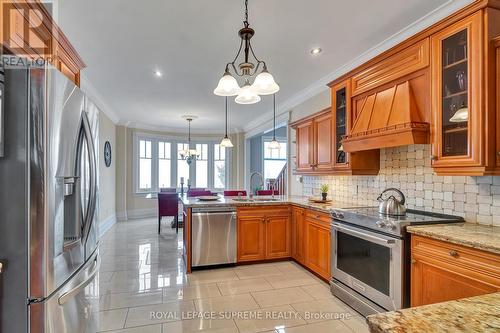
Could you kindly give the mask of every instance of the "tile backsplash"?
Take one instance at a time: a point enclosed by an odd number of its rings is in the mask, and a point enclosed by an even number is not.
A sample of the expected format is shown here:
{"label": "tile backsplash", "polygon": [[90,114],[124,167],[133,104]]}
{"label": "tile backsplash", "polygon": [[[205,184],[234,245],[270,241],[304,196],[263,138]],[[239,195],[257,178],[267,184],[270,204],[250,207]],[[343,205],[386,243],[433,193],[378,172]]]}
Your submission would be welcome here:
{"label": "tile backsplash", "polygon": [[400,189],[406,195],[408,208],[462,216],[468,222],[500,226],[500,176],[469,177],[465,176],[441,176],[435,175],[431,166],[430,153],[430,145],[413,145],[401,147],[382,149],[380,154],[380,171],[378,176],[303,176],[303,195],[319,195],[319,188],[321,184],[326,183],[330,185],[330,194],[334,200],[367,205],[377,205],[376,198],[384,189],[392,187]]}

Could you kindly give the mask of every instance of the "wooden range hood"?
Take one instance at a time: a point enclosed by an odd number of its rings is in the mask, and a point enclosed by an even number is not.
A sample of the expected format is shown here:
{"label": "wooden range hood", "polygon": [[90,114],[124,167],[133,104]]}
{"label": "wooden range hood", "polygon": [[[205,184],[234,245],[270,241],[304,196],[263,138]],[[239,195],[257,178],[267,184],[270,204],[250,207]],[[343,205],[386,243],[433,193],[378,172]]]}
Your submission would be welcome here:
{"label": "wooden range hood", "polygon": [[430,143],[430,124],[424,121],[425,117],[420,111],[409,80],[396,84],[386,89],[369,94],[355,102],[357,109],[354,114],[358,114],[349,134],[345,136],[342,142],[344,151],[348,152],[352,152],[382,148],[416,144],[426,144]]}

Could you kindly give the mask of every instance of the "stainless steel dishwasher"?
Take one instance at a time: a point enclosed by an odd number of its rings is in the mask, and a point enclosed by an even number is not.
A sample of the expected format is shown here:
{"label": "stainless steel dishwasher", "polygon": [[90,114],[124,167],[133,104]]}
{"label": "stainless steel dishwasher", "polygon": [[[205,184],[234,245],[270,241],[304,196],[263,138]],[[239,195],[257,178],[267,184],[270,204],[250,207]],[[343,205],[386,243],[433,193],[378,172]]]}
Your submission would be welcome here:
{"label": "stainless steel dishwasher", "polygon": [[205,208],[194,208],[192,211],[192,232],[191,230],[192,267],[207,266],[236,263],[237,240],[236,235],[237,222],[235,209],[230,207],[207,207]]}

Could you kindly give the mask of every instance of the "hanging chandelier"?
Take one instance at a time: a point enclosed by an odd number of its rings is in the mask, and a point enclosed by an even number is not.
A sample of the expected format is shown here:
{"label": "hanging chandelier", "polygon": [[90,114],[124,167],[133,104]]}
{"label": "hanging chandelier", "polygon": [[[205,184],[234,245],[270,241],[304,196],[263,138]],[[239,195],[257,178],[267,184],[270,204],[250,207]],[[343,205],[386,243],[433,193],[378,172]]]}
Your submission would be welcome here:
{"label": "hanging chandelier", "polygon": [[184,116],[184,117],[188,122],[188,147],[185,149],[179,152],[182,159],[186,160],[187,164],[189,165],[200,156],[200,153],[195,149],[191,149],[191,138],[190,133],[191,123],[195,117],[193,116]]}
{"label": "hanging chandelier", "polygon": [[[273,77],[268,71],[267,66],[265,62],[257,58],[251,45],[251,39],[254,35],[255,31],[249,27],[248,16],[248,0],[245,0],[245,18],[243,22],[244,27],[239,30],[240,44],[238,51],[233,61],[227,64],[223,75],[213,93],[219,96],[237,96],[235,102],[239,104],[253,104],[259,102],[262,98],[258,95],[270,95],[279,91],[280,87],[275,81]],[[244,86],[240,87],[235,77],[231,73],[231,69],[235,76],[244,78]],[[239,64],[235,65],[243,49],[244,55],[243,61]],[[256,75],[254,82],[250,85],[250,79]]]}

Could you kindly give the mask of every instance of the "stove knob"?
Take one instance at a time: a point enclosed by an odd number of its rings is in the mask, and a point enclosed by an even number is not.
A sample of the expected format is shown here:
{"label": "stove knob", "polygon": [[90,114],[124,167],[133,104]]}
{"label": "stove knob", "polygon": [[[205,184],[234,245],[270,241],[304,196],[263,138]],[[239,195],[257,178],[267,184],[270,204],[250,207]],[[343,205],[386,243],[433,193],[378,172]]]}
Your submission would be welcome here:
{"label": "stove knob", "polygon": [[394,223],[390,223],[388,224],[387,225],[387,229],[394,231],[396,229],[396,225]]}
{"label": "stove knob", "polygon": [[339,218],[343,219],[344,217],[344,215],[343,214],[339,212],[338,215]]}
{"label": "stove knob", "polygon": [[383,221],[377,221],[376,224],[379,228],[384,228],[386,225],[387,224]]}
{"label": "stove knob", "polygon": [[333,218],[337,218],[338,215],[334,210],[331,214]]}

